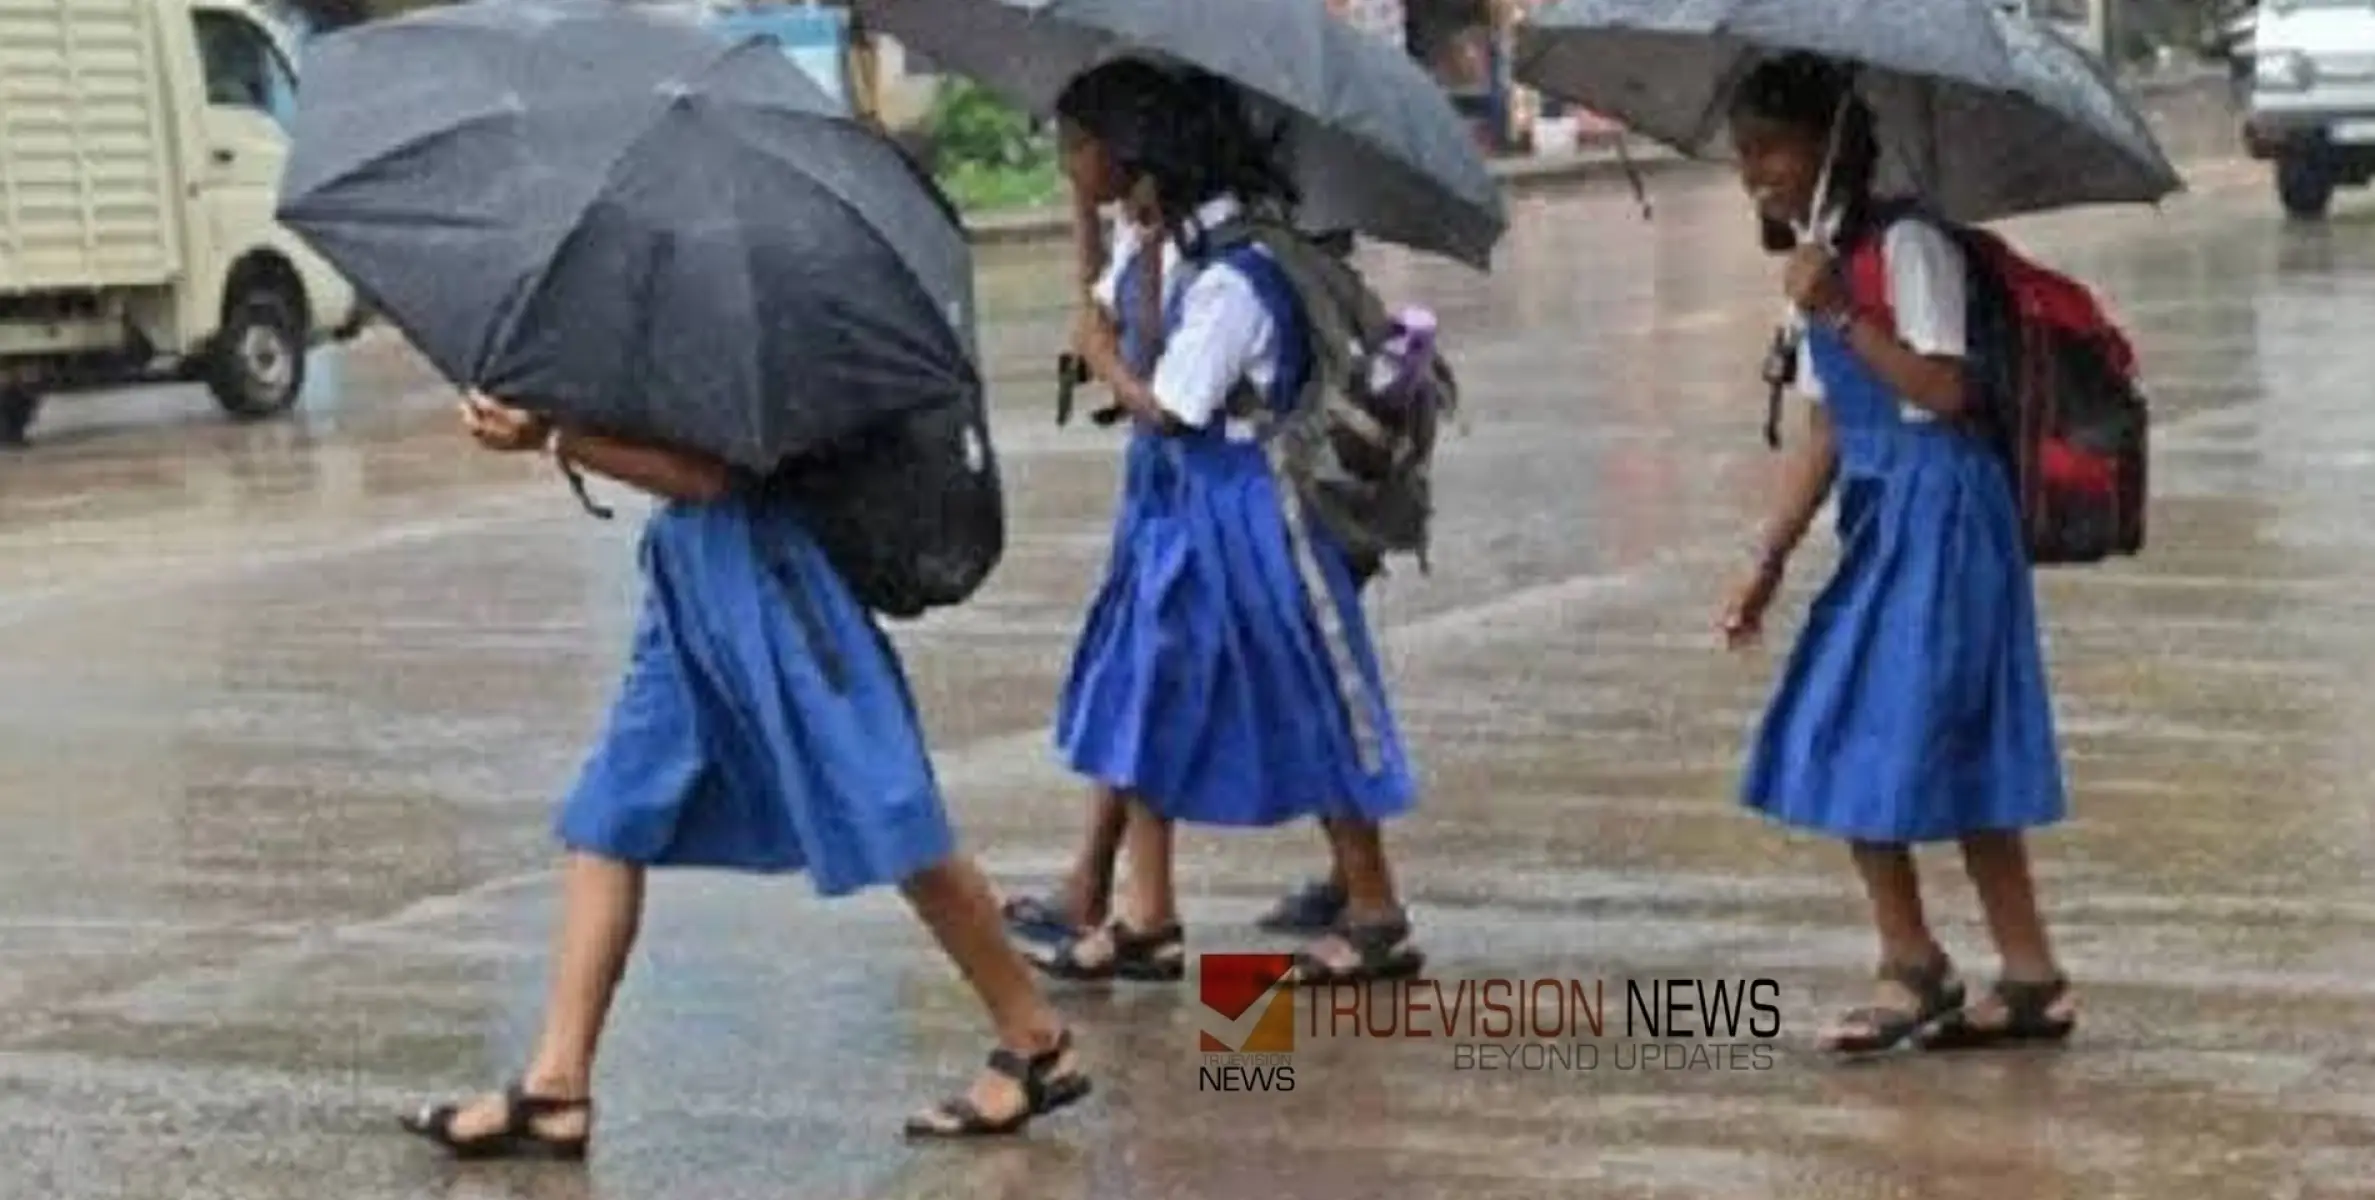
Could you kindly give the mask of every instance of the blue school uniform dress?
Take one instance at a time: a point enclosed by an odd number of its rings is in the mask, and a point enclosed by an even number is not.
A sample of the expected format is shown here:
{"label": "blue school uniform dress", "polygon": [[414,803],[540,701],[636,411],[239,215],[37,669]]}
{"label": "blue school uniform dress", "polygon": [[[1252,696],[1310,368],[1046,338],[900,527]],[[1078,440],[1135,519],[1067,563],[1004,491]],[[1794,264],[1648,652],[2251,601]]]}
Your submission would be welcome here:
{"label": "blue school uniform dress", "polygon": [[[1108,568],[1090,606],[1058,705],[1054,741],[1069,767],[1108,786],[1132,791],[1169,819],[1224,826],[1272,826],[1311,815],[1379,820],[1406,811],[1416,792],[1356,582],[1341,549],[1321,530],[1289,517],[1287,497],[1249,423],[1220,410],[1229,387],[1241,381],[1265,404],[1288,405],[1307,369],[1301,318],[1283,274],[1261,251],[1246,249],[1179,265],[1180,287],[1165,287],[1164,349],[1151,374],[1154,392],[1191,430],[1175,436],[1136,428],[1128,446]],[[1135,303],[1137,255],[1117,256],[1118,279],[1105,293],[1133,362],[1145,362],[1150,337]],[[1203,228],[1229,218],[1236,206],[1220,200],[1197,215]]]}
{"label": "blue school uniform dress", "polygon": [[[1837,451],[1836,518],[1841,551],[1836,572],[1817,596],[1755,740],[1743,785],[1746,804],[1784,823],[1858,842],[1907,843],[2048,825],[2064,817],[2065,797],[2031,576],[2014,496],[2002,461],[1984,442],[1900,401],[1836,334],[1818,327],[1807,332],[1800,372],[1827,409]],[[1961,255],[1934,227],[1903,221],[1886,232],[1887,274],[1900,337],[1924,354],[1963,354],[1964,298]]]}
{"label": "blue school uniform dress", "polygon": [[805,871],[819,894],[833,896],[903,880],[951,856],[953,839],[909,691],[895,652],[786,503],[739,495],[711,504],[670,503],[651,518],[639,550],[648,591],[634,637],[632,655],[605,731],[558,815],[557,834],[570,849],[652,867],[703,867],[762,873]]}

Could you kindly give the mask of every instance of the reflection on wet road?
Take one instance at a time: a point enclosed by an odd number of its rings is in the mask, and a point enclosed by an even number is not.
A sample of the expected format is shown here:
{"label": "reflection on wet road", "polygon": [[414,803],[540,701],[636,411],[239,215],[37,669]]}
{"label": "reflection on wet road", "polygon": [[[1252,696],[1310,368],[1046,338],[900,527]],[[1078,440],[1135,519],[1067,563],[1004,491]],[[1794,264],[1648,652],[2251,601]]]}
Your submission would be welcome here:
{"label": "reflection on wet road", "polygon": [[[36,452],[0,464],[0,1089],[0,1195],[71,1197],[1299,1197],[2257,1197],[2375,1195],[2375,896],[2367,783],[2375,769],[2375,531],[2375,417],[2364,382],[2375,318],[2375,224],[2362,212],[2316,230],[2283,227],[2257,171],[2211,163],[2167,212],[2058,217],[2019,225],[2025,244],[2104,287],[2140,338],[2160,412],[2151,549],[2140,562],[2047,577],[2050,635],[2078,819],[2039,843],[2048,902],[2090,1010],[2067,1053],[1829,1067],[1803,1048],[1818,1017],[1859,993],[1872,949],[1838,851],[1763,828],[1730,802],[1737,753],[1774,661],[1717,653],[1710,621],[1768,475],[1755,366],[1778,294],[1734,188],[1674,175],[1647,226],[1618,188],[1522,200],[1500,278],[1379,257],[1384,289],[1438,304],[1461,355],[1473,426],[1447,450],[1436,574],[1384,585],[1384,639],[1431,795],[1397,837],[1439,977],[1777,978],[1785,1022],[1771,1069],[1460,1072],[1441,1040],[1307,1044],[1291,1094],[1199,1092],[1194,991],[1067,995],[1105,1080],[1100,1100],[1015,1148],[907,1151],[892,1136],[906,1105],[968,1072],[983,1043],[963,993],[889,897],[824,907],[800,885],[688,876],[663,880],[602,1070],[603,1140],[590,1171],[453,1169],[394,1136],[390,1112],[423,1094],[496,1082],[525,1052],[548,926],[546,804],[572,770],[621,654],[634,593],[631,521],[591,522],[544,469],[467,453],[435,388],[386,345],[350,352],[337,387],[295,424],[232,429],[173,392],[56,405]],[[1006,880],[1037,886],[1068,853],[1082,799],[1048,761],[1042,729],[1077,610],[1102,551],[1116,455],[1109,434],[1052,428],[1044,375],[1062,320],[1055,264],[1003,251],[985,269],[1017,542],[981,603],[901,631],[965,831]],[[1265,949],[1248,920],[1275,889],[1318,864],[1314,835],[1184,837],[1181,868],[1196,949]],[[1968,890],[1941,856],[1941,922],[1970,971],[1989,970]],[[1822,568],[1819,550],[1791,585],[1793,615]]]}

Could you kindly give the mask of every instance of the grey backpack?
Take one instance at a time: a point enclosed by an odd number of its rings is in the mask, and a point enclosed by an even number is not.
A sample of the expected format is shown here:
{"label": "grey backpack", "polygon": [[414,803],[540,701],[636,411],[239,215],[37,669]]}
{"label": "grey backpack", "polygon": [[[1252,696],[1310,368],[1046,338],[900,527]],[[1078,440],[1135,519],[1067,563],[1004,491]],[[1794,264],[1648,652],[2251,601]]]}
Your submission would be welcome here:
{"label": "grey backpack", "polygon": [[1248,277],[1267,306],[1292,306],[1308,334],[1301,392],[1283,412],[1265,412],[1272,459],[1307,514],[1317,519],[1346,552],[1360,580],[1379,573],[1388,554],[1409,554],[1426,570],[1432,511],[1431,464],[1441,422],[1458,407],[1458,385],[1447,362],[1435,348],[1432,314],[1420,308],[1390,312],[1345,255],[1280,221],[1250,216],[1223,224],[1204,236],[1204,253],[1228,261]]}

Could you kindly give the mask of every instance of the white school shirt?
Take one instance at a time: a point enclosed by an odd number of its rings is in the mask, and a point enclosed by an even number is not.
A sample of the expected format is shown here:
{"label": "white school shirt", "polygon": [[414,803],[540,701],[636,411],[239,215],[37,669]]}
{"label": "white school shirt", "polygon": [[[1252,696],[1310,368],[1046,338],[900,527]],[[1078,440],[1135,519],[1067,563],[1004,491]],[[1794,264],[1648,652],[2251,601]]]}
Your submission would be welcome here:
{"label": "white school shirt", "polygon": [[[1141,250],[1147,232],[1125,216],[1117,212],[1110,216],[1106,239],[1106,263],[1092,290],[1093,297],[1109,318],[1119,321],[1121,300],[1118,291],[1123,273]],[[1162,298],[1167,312],[1185,281],[1181,278],[1179,250],[1176,243],[1166,243],[1162,257]]]}
{"label": "white school shirt", "polygon": [[[1963,253],[1942,230],[1923,220],[1897,220],[1884,234],[1881,248],[1888,301],[1898,339],[1925,357],[1962,357],[1966,354],[1965,327],[1968,300]],[[1802,338],[1798,351],[1796,391],[1817,403],[1823,399],[1821,380],[1814,370],[1810,346]],[[1905,421],[1925,421],[1936,418],[1929,410],[1901,401],[1900,412]],[[1836,215],[1826,222],[1826,235],[1836,227]]]}
{"label": "white school shirt", "polygon": [[[1184,424],[1202,428],[1224,409],[1231,393],[1241,380],[1266,395],[1276,378],[1277,328],[1251,281],[1242,272],[1221,262],[1194,269],[1179,303],[1179,316],[1149,383],[1159,404]],[[1238,214],[1240,204],[1225,196],[1205,203],[1193,217],[1195,224],[1210,228]]]}

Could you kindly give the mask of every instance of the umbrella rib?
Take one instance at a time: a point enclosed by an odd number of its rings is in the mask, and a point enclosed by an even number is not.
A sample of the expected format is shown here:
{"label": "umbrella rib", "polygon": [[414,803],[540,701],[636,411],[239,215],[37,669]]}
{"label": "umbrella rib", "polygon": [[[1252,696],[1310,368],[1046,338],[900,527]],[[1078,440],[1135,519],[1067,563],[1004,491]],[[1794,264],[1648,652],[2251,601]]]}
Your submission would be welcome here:
{"label": "umbrella rib", "polygon": [[542,292],[559,263],[584,232],[587,216],[617,181],[624,166],[655,137],[674,107],[668,105],[645,129],[627,141],[604,168],[597,186],[591,189],[578,207],[569,229],[507,303],[505,310],[490,324],[488,335],[474,357],[473,374],[483,374],[494,348],[509,341],[536,296]]}

